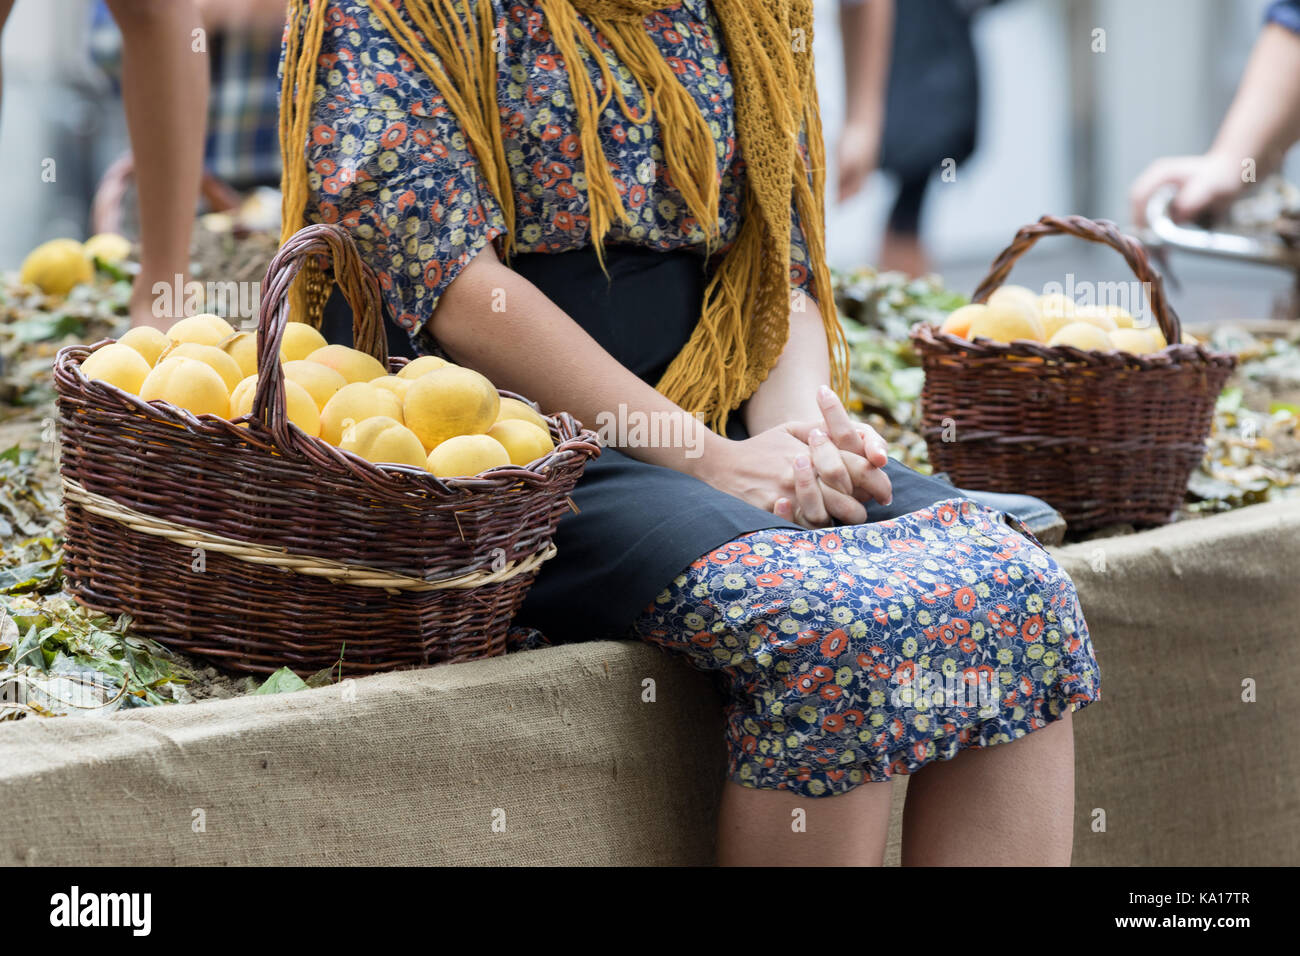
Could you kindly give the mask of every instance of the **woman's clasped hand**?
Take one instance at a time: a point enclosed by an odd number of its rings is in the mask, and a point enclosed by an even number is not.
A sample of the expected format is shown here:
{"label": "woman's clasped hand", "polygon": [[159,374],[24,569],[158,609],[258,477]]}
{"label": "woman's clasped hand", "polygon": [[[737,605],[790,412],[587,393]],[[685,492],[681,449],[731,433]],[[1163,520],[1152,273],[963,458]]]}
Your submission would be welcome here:
{"label": "woman's clasped hand", "polygon": [[780,519],[811,528],[864,523],[868,519],[864,502],[873,500],[887,506],[892,500],[891,482],[883,470],[888,460],[886,444],[874,428],[851,420],[841,400],[826,386],[819,388],[816,401],[822,417],[811,421],[789,421],[767,429],[741,441],[722,441],[703,456],[697,476],[711,485],[775,514]]}

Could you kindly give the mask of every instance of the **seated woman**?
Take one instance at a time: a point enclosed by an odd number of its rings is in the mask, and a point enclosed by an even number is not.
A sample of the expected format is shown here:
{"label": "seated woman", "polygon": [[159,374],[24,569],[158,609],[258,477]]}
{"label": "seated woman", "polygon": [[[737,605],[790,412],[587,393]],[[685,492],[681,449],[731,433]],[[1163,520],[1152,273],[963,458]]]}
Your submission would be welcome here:
{"label": "seated woman", "polygon": [[566,409],[586,423],[621,422],[573,495],[580,511],[560,520],[557,557],[543,568],[519,618],[557,641],[636,636],[717,675],[727,691],[728,776],[722,801],[718,853],[722,863],[881,863],[893,774],[910,774],[903,856],[907,863],[1069,863],[1073,824],[1072,711],[1098,697],[1097,666],[1072,583],[1052,558],[1003,516],[887,459],[880,436],[849,419],[837,394],[848,378],[822,240],[823,149],[811,66],[811,5],[807,0],[476,0],[297,0],[291,6],[282,96],[287,233],[310,221],[342,222],[380,275],[395,335],[417,353],[435,348],[550,409]]}

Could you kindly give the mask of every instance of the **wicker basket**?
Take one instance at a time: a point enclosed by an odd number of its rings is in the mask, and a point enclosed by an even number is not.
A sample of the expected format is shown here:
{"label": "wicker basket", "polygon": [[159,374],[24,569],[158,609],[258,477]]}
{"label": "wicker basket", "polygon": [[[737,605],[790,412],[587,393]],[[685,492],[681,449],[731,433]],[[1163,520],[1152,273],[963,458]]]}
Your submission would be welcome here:
{"label": "wicker basket", "polygon": [[307,226],[284,245],[268,269],[258,329],[259,386],[246,427],[142,399],[82,375],[81,361],[106,342],[62,349],[55,363],[67,527],[64,566],[68,588],[82,604],[101,612],[132,615],[135,631],[240,672],[267,673],[286,665],[305,675],[336,664],[347,674],[466,660],[504,653],[506,631],[541,563],[553,555],[552,534],[589,457],[600,454],[596,438],[565,413],[549,418],[556,449],[528,467],[498,467],[477,478],[442,480],[418,468],[375,465],[309,436],[287,421],[283,374],[277,359],[288,313],[287,289],[302,267],[327,260],[355,313],[354,344],[397,370],[405,360],[388,361],[375,276],[362,262],[348,233],[336,226]]}
{"label": "wicker basket", "polygon": [[962,487],[1036,495],[1061,512],[1075,532],[1118,523],[1156,525],[1168,522],[1184,498],[1188,477],[1203,457],[1216,399],[1235,365],[1235,357],[1182,343],[1182,327],[1141,244],[1109,222],[1047,216],[1020,230],[1011,245],[1000,254],[972,299],[982,303],[1005,281],[1015,262],[1041,237],[1062,234],[1109,245],[1119,251],[1145,289],[1148,303],[1169,345],[1155,355],[1087,351],[1023,341],[1003,345],[981,338],[972,342],[922,323],[913,328],[911,335],[926,374],[922,398],[922,430],[933,466]]}

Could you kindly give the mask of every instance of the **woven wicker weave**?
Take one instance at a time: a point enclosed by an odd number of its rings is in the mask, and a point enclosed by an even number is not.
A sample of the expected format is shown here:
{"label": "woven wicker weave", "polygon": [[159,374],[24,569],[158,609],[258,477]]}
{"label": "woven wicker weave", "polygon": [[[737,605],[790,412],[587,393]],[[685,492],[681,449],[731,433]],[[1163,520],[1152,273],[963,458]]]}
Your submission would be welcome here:
{"label": "woven wicker weave", "polygon": [[69,589],[85,606],[112,614],[131,614],[138,632],[241,672],[267,673],[286,665],[304,675],[341,662],[343,674],[473,659],[503,653],[506,630],[542,562],[554,552],[550,536],[589,457],[599,454],[598,440],[565,413],[548,418],[557,447],[551,455],[527,467],[502,467],[471,479],[440,479],[418,468],[373,465],[305,434],[287,420],[279,349],[288,313],[286,290],[304,264],[327,261],[355,313],[354,344],[397,370],[405,360],[388,361],[376,277],[361,261],[348,234],[337,226],[307,226],[284,245],[268,269],[258,330],[259,385],[246,427],[138,398],[80,373],[85,356],[108,342],[62,349],[55,363],[67,527],[64,570]]}
{"label": "woven wicker weave", "polygon": [[922,428],[932,465],[962,487],[1036,495],[1060,511],[1075,532],[1112,524],[1156,525],[1168,522],[1184,498],[1188,478],[1204,454],[1216,398],[1235,365],[1235,356],[1181,343],[1182,327],[1141,244],[1109,222],[1047,216],[1021,229],[1010,246],[999,255],[972,300],[983,303],[1005,281],[1015,262],[1041,237],[1060,234],[1105,244],[1117,249],[1146,289],[1148,303],[1169,345],[1157,354],[1140,356],[1119,352],[1097,352],[1024,341],[1004,345],[981,338],[972,342],[922,323],[910,333],[926,374],[922,398]]}

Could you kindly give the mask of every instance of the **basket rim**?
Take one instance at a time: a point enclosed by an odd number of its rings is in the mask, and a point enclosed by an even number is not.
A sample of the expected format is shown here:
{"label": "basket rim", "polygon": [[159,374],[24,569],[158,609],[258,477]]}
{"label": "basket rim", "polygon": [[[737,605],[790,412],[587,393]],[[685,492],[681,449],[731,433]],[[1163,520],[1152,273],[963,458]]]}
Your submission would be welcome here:
{"label": "basket rim", "polygon": [[182,428],[192,436],[223,441],[240,441],[277,456],[301,460],[324,472],[359,478],[376,490],[395,495],[415,495],[432,493],[445,497],[462,497],[468,494],[506,490],[522,482],[540,489],[553,484],[574,461],[600,456],[602,446],[598,436],[564,411],[549,416],[525,396],[499,388],[498,395],[520,400],[538,412],[551,426],[558,443],[550,454],[524,466],[498,466],[473,477],[442,478],[414,466],[391,464],[378,465],[302,431],[297,425],[287,422],[300,441],[310,441],[312,449],[322,451],[322,460],[315,460],[295,449],[281,447],[263,421],[250,414],[233,421],[210,414],[198,415],[160,400],[149,402],[110,383],[87,378],[80,367],[88,355],[118,340],[106,338],[90,344],[76,344],[63,347],[57,354],[52,370],[58,395],[105,406],[110,403],[157,422]]}
{"label": "basket rim", "polygon": [[1049,346],[1033,340],[1019,339],[1004,343],[981,337],[972,340],[947,332],[927,321],[917,321],[909,331],[909,337],[920,349],[922,355],[948,354],[963,354],[979,357],[1007,357],[1039,359],[1057,365],[1082,365],[1097,368],[1147,370],[1156,368],[1210,366],[1234,368],[1238,360],[1235,354],[1210,350],[1200,344],[1176,343],[1167,345],[1157,352],[1139,355],[1118,350],[1084,350],[1068,345]]}

